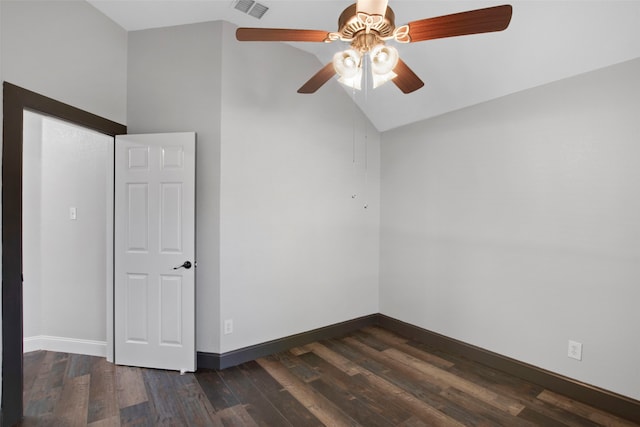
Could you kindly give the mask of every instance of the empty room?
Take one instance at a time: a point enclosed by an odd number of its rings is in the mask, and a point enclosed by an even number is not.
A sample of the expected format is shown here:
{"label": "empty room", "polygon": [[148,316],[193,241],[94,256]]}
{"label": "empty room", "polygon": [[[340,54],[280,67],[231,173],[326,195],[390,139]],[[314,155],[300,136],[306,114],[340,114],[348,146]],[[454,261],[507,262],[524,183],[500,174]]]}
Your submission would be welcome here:
{"label": "empty room", "polygon": [[640,309],[640,68],[640,0],[510,1],[438,1],[66,0],[0,0],[0,80],[2,84],[2,425],[294,425],[545,425],[638,425],[640,421]]}

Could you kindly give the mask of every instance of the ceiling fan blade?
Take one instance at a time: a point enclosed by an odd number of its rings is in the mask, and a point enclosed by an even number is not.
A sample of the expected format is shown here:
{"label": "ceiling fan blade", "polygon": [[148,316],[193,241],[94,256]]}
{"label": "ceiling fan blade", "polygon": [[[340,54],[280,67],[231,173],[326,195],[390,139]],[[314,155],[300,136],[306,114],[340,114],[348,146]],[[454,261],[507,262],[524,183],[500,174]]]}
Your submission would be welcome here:
{"label": "ceiling fan blade", "polygon": [[401,91],[406,94],[413,92],[419,89],[424,86],[424,82],[407,66],[405,62],[399,59],[397,64],[393,71],[398,75],[392,80]]}
{"label": "ceiling fan blade", "polygon": [[297,92],[303,94],[310,94],[315,92],[336,74],[332,61],[326,65],[319,71],[301,87],[299,88]]}
{"label": "ceiling fan blade", "polygon": [[364,13],[368,15],[379,15],[384,17],[386,13],[388,2],[388,0],[357,0],[356,7],[356,13]]}
{"label": "ceiling fan blade", "polygon": [[415,42],[434,39],[466,35],[490,32],[501,31],[507,28],[511,19],[512,13],[512,5],[503,5],[448,15],[415,21],[408,23],[410,42]]}
{"label": "ceiling fan blade", "polygon": [[329,32],[320,30],[292,29],[258,28],[238,28],[236,31],[236,38],[240,41],[272,41],[295,42],[324,42],[328,37]]}

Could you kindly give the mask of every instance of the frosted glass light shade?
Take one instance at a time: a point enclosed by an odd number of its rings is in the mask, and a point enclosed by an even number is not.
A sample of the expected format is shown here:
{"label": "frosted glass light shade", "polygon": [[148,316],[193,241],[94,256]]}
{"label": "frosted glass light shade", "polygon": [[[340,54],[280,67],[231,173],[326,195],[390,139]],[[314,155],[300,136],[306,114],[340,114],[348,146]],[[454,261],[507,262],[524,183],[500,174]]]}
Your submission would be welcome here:
{"label": "frosted glass light shade", "polygon": [[[371,71],[373,88],[377,88],[398,75],[393,71],[399,60],[399,55],[396,49],[381,43],[374,47],[369,53],[364,54],[370,57],[364,60],[371,61]],[[338,81],[347,86],[355,89],[360,90],[362,85],[363,69],[363,53],[353,49],[349,49],[336,53],[333,58],[333,67],[339,77]]]}
{"label": "frosted glass light shade", "polygon": [[397,75],[396,73],[392,71],[388,73],[384,74],[380,74],[372,73],[373,83],[372,81],[373,87],[374,89],[382,85],[392,79],[398,76]]}
{"label": "frosted glass light shade", "polygon": [[361,54],[355,50],[349,49],[344,51],[336,53],[333,58],[333,62],[334,68],[337,74],[341,76],[347,77],[353,77],[357,72],[360,67],[361,59]]}
{"label": "frosted glass light shade", "polygon": [[349,49],[335,54],[333,60],[333,65],[336,72],[340,77],[338,81],[341,83],[353,88],[360,90],[361,88],[362,75],[361,62],[361,54],[355,50]]}
{"label": "frosted glass light shade", "polygon": [[393,47],[382,44],[379,44],[372,49],[370,55],[373,75],[386,75],[393,71],[397,64],[399,59],[398,51]]}
{"label": "frosted glass light shade", "polygon": [[358,69],[355,75],[351,77],[348,77],[342,76],[337,80],[341,83],[347,86],[357,90],[361,90],[362,76],[363,76],[362,69]]}

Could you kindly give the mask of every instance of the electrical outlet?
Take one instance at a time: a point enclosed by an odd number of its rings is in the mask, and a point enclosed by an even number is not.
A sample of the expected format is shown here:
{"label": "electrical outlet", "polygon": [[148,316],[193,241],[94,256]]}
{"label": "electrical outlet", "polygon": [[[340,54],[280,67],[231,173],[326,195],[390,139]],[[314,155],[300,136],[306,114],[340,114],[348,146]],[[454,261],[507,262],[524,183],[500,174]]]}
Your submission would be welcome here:
{"label": "electrical outlet", "polygon": [[75,207],[70,207],[69,210],[69,219],[72,220],[76,220],[77,218],[77,208]]}
{"label": "electrical outlet", "polygon": [[582,361],[582,343],[580,343],[575,341],[569,340],[568,345],[568,357],[578,360]]}
{"label": "electrical outlet", "polygon": [[224,335],[233,333],[233,321],[232,319],[228,319],[224,321]]}

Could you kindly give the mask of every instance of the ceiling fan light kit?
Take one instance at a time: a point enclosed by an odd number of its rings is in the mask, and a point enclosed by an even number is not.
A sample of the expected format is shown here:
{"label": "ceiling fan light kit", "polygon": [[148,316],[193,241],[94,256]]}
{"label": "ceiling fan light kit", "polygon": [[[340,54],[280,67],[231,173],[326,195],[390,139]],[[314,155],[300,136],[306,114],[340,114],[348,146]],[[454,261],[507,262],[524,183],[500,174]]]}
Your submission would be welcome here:
{"label": "ceiling fan light kit", "polygon": [[370,72],[373,89],[380,86],[388,81],[392,81],[404,93],[410,93],[424,86],[424,82],[401,60],[397,49],[385,42],[408,43],[450,37],[500,31],[507,28],[511,20],[512,8],[509,4],[414,21],[399,27],[395,27],[395,15],[387,0],[358,0],[356,3],[346,8],[339,17],[337,33],[318,30],[307,30],[260,28],[237,28],[236,37],[238,41],[278,41],[301,42],[329,42],[340,41],[350,43],[350,48],[335,54],[332,62],[326,65],[299,89],[297,93],[313,93],[337,73],[339,82],[355,89],[361,90],[364,73],[363,68]]}
{"label": "ceiling fan light kit", "polygon": [[362,56],[360,52],[352,49],[348,49],[341,52],[337,52],[334,56],[332,63],[335,72],[339,77],[338,81],[343,84],[352,88],[359,90],[361,89],[362,74]]}

